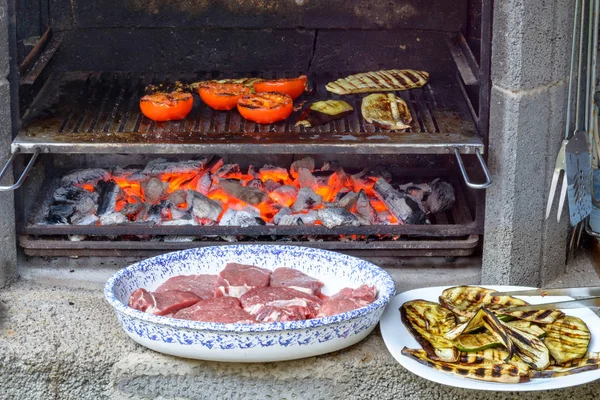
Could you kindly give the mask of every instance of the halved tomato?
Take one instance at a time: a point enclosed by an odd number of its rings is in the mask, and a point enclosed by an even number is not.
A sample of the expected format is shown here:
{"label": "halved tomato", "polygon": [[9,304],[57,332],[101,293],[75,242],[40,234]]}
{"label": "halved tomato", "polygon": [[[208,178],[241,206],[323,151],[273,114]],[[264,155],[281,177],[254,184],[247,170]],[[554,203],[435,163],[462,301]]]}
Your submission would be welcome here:
{"label": "halved tomato", "polygon": [[262,80],[254,82],[253,85],[256,92],[274,92],[286,94],[295,99],[301,95],[306,89],[307,78],[304,74],[296,78],[287,78],[272,80]]}
{"label": "halved tomato", "polygon": [[217,110],[229,110],[235,108],[240,97],[250,93],[251,89],[243,84],[233,83],[222,83],[214,81],[210,81],[201,83],[198,88],[200,96],[205,103],[210,107]]}
{"label": "halved tomato", "polygon": [[173,92],[159,92],[143,96],[140,100],[140,108],[143,114],[148,118],[158,122],[184,119],[189,113],[193,106],[193,96],[189,93],[178,91]]}
{"label": "halved tomato", "polygon": [[238,110],[243,117],[251,121],[261,124],[267,124],[286,119],[292,113],[293,105],[293,100],[289,95],[285,94],[268,92],[269,93],[259,93],[246,95],[241,97],[238,102]]}

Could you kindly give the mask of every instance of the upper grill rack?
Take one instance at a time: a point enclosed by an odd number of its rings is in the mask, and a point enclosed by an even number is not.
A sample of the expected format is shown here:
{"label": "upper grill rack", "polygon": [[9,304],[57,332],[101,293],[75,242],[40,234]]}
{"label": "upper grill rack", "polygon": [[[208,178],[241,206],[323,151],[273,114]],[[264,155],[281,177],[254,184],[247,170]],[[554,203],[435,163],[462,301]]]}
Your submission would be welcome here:
{"label": "upper grill rack", "polygon": [[[296,112],[285,121],[267,125],[260,125],[243,119],[236,110],[227,112],[211,110],[195,95],[194,109],[185,120],[158,123],[145,118],[139,110],[139,100],[147,85],[177,80],[190,81],[245,76],[249,74],[200,73],[193,75],[168,76],[145,73],[68,72],[49,79],[23,118],[23,127],[12,145],[12,151],[33,152],[38,148],[55,153],[151,153],[174,154],[211,153],[229,154],[260,153],[298,154],[302,153],[423,154],[451,153],[455,149],[464,154],[484,151],[483,141],[477,136],[475,125],[456,82],[450,78],[434,77],[424,88],[396,93],[407,102],[413,117],[411,128],[406,132],[390,132],[366,123],[361,116],[360,107],[363,95],[338,96],[325,91],[325,83],[340,77],[326,74],[308,76],[313,90],[296,101],[297,106],[303,100],[309,102],[330,98],[339,98],[349,102],[356,111],[345,118],[315,128],[294,127],[300,111]],[[299,72],[267,72],[248,75],[269,78],[299,76]]]}

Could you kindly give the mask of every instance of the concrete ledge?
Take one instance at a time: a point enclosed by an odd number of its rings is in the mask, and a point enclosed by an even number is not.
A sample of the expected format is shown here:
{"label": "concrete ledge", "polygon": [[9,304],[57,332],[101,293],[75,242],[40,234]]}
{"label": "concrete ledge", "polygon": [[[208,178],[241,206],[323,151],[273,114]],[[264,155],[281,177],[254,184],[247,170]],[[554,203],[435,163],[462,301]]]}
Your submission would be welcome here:
{"label": "concrete ledge", "polygon": [[[186,360],[155,353],[136,344],[125,335],[99,289],[83,289],[49,286],[23,280],[0,292],[0,385],[3,399],[145,399],[149,398],[224,399],[403,399],[542,399],[546,400],[581,399],[595,399],[600,391],[600,382],[580,387],[537,394],[526,393],[522,395],[469,391],[441,386],[422,379],[403,369],[389,354],[377,329],[364,341],[343,351],[302,360],[261,364],[231,364]],[[567,285],[574,281],[589,284],[600,284],[588,257],[579,257],[574,266],[575,273],[565,276],[557,283]],[[428,276],[420,269],[421,282],[402,279],[413,267],[407,266],[407,270],[400,269],[394,274],[400,286],[424,286],[437,284],[435,269]],[[448,279],[448,284],[464,283],[457,267],[453,280]]]}

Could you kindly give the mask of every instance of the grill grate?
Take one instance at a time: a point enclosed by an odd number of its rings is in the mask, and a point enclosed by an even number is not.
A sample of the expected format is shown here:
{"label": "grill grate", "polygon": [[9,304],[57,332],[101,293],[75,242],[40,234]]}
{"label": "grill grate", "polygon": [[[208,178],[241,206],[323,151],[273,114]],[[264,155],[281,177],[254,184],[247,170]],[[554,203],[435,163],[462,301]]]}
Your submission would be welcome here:
{"label": "grill grate", "polygon": [[[13,144],[13,149],[27,152],[41,146],[54,153],[110,153],[116,150],[125,153],[156,153],[173,154],[206,152],[226,154],[255,153],[376,153],[380,154],[417,153],[448,153],[453,148],[457,148],[463,153],[473,153],[477,149],[485,151],[455,80],[436,77],[424,88],[396,93],[407,102],[413,117],[411,128],[406,132],[390,132],[366,123],[360,114],[361,95],[340,96],[327,92],[324,87],[327,82],[344,75],[312,75],[308,77],[313,90],[296,101],[314,101],[327,98],[338,98],[346,100],[355,108],[355,112],[345,118],[315,128],[295,127],[300,110],[284,121],[268,125],[261,125],[245,120],[234,110],[227,112],[212,110],[200,101],[196,93],[193,111],[184,120],[158,123],[145,118],[139,111],[139,100],[146,86],[180,79],[188,82],[226,77],[239,77],[245,74],[204,73],[173,76],[128,73],[68,72],[48,81],[24,117],[23,128]],[[249,75],[272,78],[298,76],[300,72],[264,72]],[[269,134],[269,145],[265,147],[265,134]]]}

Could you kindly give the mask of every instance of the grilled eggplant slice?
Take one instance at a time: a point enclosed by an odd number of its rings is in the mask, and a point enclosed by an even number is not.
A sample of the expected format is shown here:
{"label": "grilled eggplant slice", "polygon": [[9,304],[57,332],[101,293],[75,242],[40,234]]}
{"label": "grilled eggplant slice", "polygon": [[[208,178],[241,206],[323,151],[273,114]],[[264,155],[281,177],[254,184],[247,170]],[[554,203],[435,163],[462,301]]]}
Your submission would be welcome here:
{"label": "grilled eggplant slice", "polygon": [[[500,348],[489,348],[484,350],[475,352],[462,352],[459,358],[459,362],[466,364],[470,364],[501,363],[509,357],[508,352]],[[518,356],[515,355],[508,360],[508,363],[517,367],[518,367],[522,374],[530,370],[530,366],[523,362]]]}
{"label": "grilled eggplant slice", "polygon": [[454,342],[446,339],[443,335],[454,327],[456,323],[453,313],[436,303],[423,300],[412,300],[404,303],[400,308],[401,319],[409,331],[432,359],[452,362],[457,360],[459,355],[458,349],[454,346]]}
{"label": "grilled eggplant slice", "polygon": [[308,128],[315,126],[322,125],[332,121],[340,119],[352,113],[353,109],[351,105],[344,101],[338,100],[327,100],[325,101],[318,101],[312,104],[306,109],[304,110],[295,126],[304,126]]}
{"label": "grilled eggplant slice", "polygon": [[586,357],[572,360],[560,365],[552,365],[541,371],[530,371],[530,378],[551,378],[570,375],[593,370],[600,369],[600,353],[589,353]]}
{"label": "grilled eggplant slice", "polygon": [[418,88],[426,84],[429,77],[428,72],[407,69],[403,70],[393,69],[371,72],[360,73],[353,75],[331,82],[326,85],[326,89],[331,92],[338,94],[364,93],[371,92],[404,90]]}
{"label": "grilled eggplant slice", "polygon": [[521,320],[515,320],[513,321],[505,322],[505,324],[511,327],[519,329],[519,330],[533,335],[539,338],[542,338],[546,336],[546,331],[539,326],[529,321]]}
{"label": "grilled eggplant slice", "polygon": [[527,333],[516,328],[511,327],[505,324],[504,326],[510,337],[510,339],[515,346],[516,354],[526,363],[536,370],[542,370],[549,366],[550,362],[550,354],[543,342],[534,335]]}
{"label": "grilled eggplant slice", "polygon": [[361,110],[363,118],[368,122],[383,129],[396,130],[402,130],[410,128],[410,124],[412,117],[406,103],[400,98],[391,93],[385,94],[378,93],[372,94],[362,99]]}
{"label": "grilled eggplant slice", "polygon": [[559,365],[572,360],[582,358],[586,354],[590,341],[591,335],[586,323],[579,318],[572,316],[564,316],[546,328],[547,335],[544,342],[550,353]]}
{"label": "grilled eggplant slice", "polygon": [[492,382],[507,383],[520,383],[529,381],[529,376],[514,365],[503,363],[488,363],[474,364],[452,363],[435,360],[432,360],[424,350],[409,349],[405,347],[401,353],[406,356],[415,360],[420,363],[441,371],[458,375],[463,377]]}
{"label": "grilled eggplant slice", "polygon": [[501,346],[502,342],[498,341],[496,337],[492,334],[487,332],[481,332],[483,333],[471,334],[464,334],[459,336],[456,341],[456,346],[460,351],[465,352],[476,352],[484,350],[490,348]]}
{"label": "grilled eggplant slice", "polygon": [[494,290],[484,288],[476,286],[457,286],[444,290],[439,298],[440,304],[449,309],[464,319],[472,318],[480,308],[485,307],[492,311],[515,306],[528,305],[525,301],[509,296],[491,296]]}
{"label": "grilled eggplant slice", "polygon": [[498,311],[504,315],[511,316],[518,319],[533,322],[540,324],[551,324],[564,316],[563,312],[559,310],[547,310],[527,311],[523,311],[507,312],[503,310]]}

